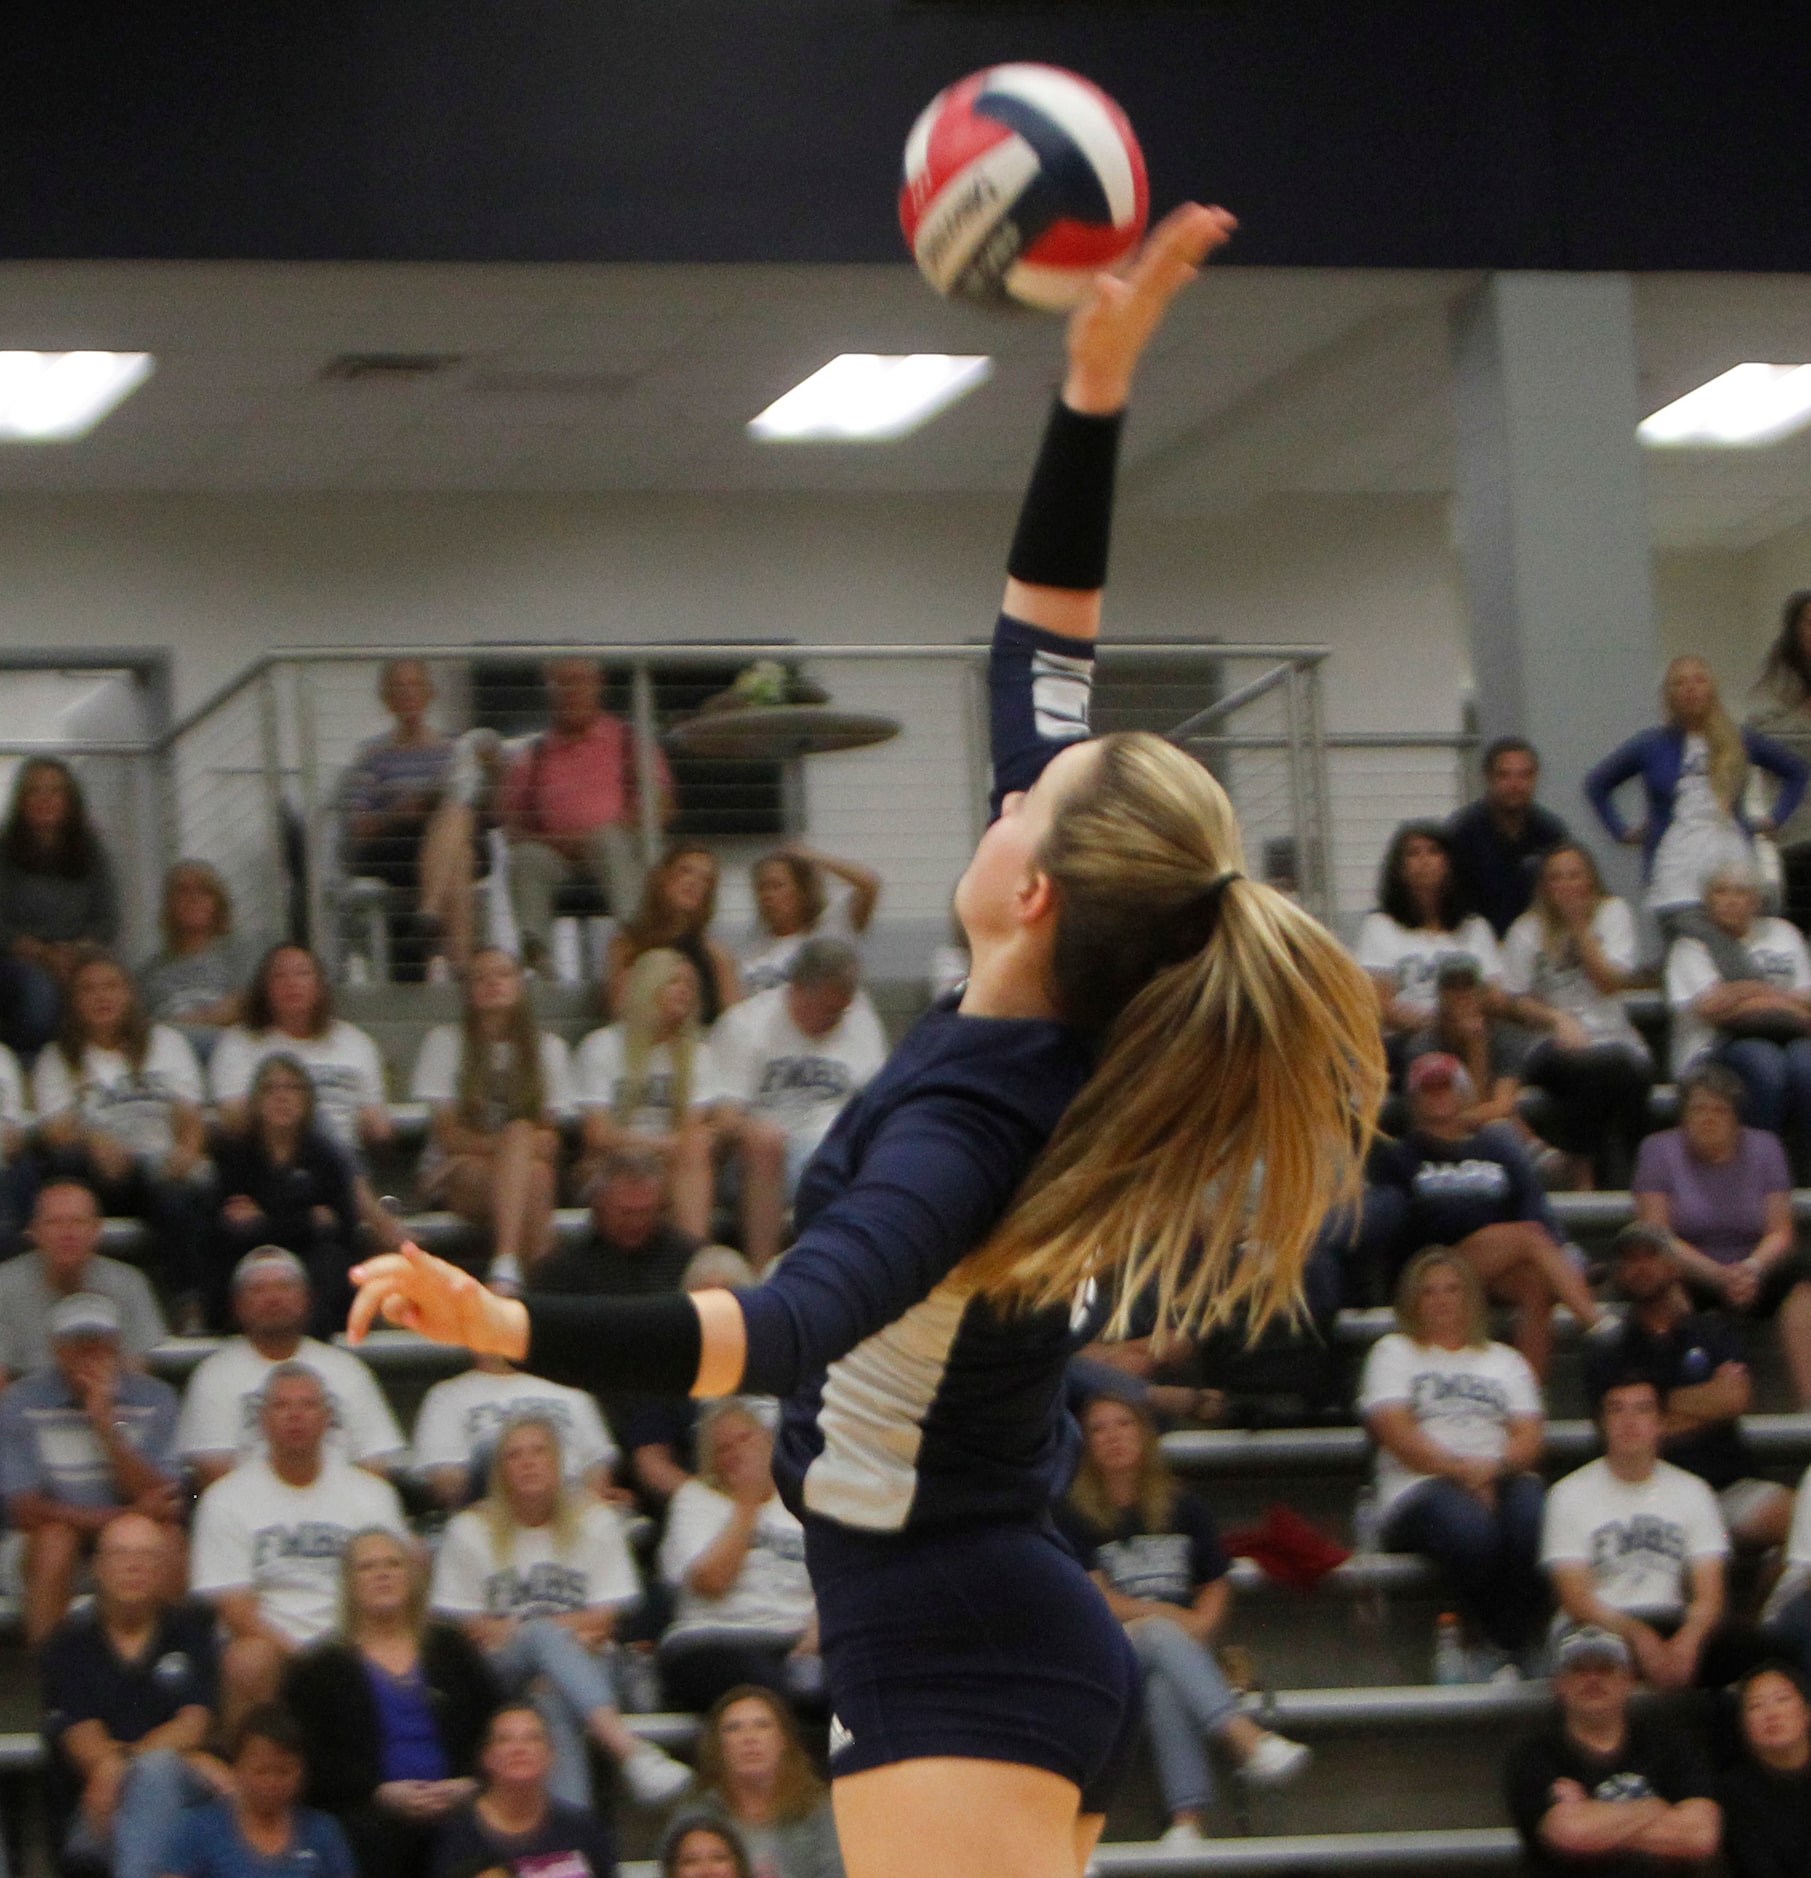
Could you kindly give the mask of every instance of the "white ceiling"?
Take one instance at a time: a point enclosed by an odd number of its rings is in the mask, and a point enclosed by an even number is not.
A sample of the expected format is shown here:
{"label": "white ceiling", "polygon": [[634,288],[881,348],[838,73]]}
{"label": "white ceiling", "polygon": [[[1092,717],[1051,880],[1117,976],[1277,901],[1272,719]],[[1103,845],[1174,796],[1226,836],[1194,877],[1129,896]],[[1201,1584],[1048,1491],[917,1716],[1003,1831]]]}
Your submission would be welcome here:
{"label": "white ceiling", "polygon": [[[909,267],[657,267],[346,264],[0,263],[0,347],[150,349],[159,362],[153,379],[89,437],[67,445],[0,447],[0,490],[577,490],[1010,491],[1018,485],[1056,370],[1060,333],[1049,320],[987,317],[938,302]],[[1453,482],[1445,317],[1470,275],[1230,268],[1210,274],[1179,307],[1143,380],[1126,475],[1128,502],[1190,513],[1229,513],[1274,493],[1447,493]],[[993,381],[913,437],[879,446],[761,445],[746,438],[745,420],[836,351],[991,351],[998,363]],[[1643,394],[1650,409],[1739,360],[1811,361],[1811,278],[1649,275],[1636,285]],[[1811,432],[1766,450],[1648,457],[1655,538],[1664,545],[1748,545],[1811,514]],[[461,364],[423,383],[322,383],[321,370],[336,354],[371,351],[457,353]]]}

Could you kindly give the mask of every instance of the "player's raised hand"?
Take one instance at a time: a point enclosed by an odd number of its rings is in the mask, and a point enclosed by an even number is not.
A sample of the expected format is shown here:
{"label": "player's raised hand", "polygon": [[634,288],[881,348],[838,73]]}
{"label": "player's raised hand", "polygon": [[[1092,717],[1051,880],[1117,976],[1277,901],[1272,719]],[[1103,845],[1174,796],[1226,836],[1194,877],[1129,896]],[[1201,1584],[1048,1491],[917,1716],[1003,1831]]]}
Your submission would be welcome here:
{"label": "player's raised hand", "polygon": [[1210,255],[1229,241],[1237,227],[1237,219],[1224,209],[1186,203],[1163,218],[1122,273],[1099,275],[1089,296],[1070,317],[1067,340],[1069,367],[1062,396],[1072,409],[1103,414],[1120,409],[1128,400],[1135,367],[1177,293],[1192,280]]}
{"label": "player's raised hand", "polygon": [[518,1359],[527,1353],[528,1316],[520,1302],[491,1293],[470,1273],[430,1255],[411,1242],[396,1251],[364,1262],[350,1273],[358,1289],[348,1321],[348,1340],[357,1345],[380,1321],[415,1332],[436,1342],[463,1346],[475,1353]]}

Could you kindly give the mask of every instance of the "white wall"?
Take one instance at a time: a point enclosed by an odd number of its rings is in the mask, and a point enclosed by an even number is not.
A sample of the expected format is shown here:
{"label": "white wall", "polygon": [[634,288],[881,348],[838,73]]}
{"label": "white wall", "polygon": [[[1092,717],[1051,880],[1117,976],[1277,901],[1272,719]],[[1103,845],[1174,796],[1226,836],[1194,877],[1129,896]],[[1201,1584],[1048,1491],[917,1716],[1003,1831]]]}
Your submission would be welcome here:
{"label": "white wall", "polygon": [[[812,642],[952,641],[983,636],[990,626],[1012,505],[949,498],[745,498],[441,496],[15,496],[0,497],[0,634],[13,646],[83,643],[173,647],[179,710],[187,708],[262,650],[291,646],[597,638],[603,640],[777,636]],[[1337,653],[1328,704],[1342,727],[1451,726],[1451,688],[1464,668],[1442,504],[1426,500],[1317,498],[1265,506],[1234,524],[1122,521],[1115,560],[1113,610],[1118,631],[1328,643]],[[1410,669],[1374,655],[1405,632],[1423,649]]]}
{"label": "white wall", "polygon": [[[10,646],[149,645],[174,651],[177,709],[186,711],[263,650],[299,646],[776,637],[811,643],[956,642],[983,637],[990,622],[1013,505],[972,499],[589,496],[136,496],[0,497],[0,634]],[[1140,517],[1132,500],[1117,532],[1111,626],[1120,634],[1328,645],[1324,698],[1331,732],[1454,731],[1470,672],[1445,501],[1440,498],[1275,498],[1230,521]],[[1749,551],[1661,554],[1656,567],[1662,651],[1702,650],[1714,661],[1733,700],[1744,693],[1774,628],[1780,595],[1811,580],[1811,524]],[[1437,752],[1336,752],[1332,778],[1342,906],[1364,905],[1381,839],[1400,816],[1444,808],[1456,785],[1451,759]],[[826,836],[848,839],[857,819],[891,808],[893,771],[840,758],[810,769],[812,814]],[[918,856],[907,901],[921,914],[940,896],[949,855],[965,841],[961,787],[946,776],[935,799],[915,806],[947,835]],[[342,687],[336,693],[335,744],[377,728],[378,709]]]}
{"label": "white wall", "polygon": [[[17,647],[69,643],[172,648],[178,711],[188,710],[263,650],[307,646],[776,637],[810,643],[960,642],[986,636],[1014,505],[952,498],[93,496],[0,499],[0,635]],[[1124,516],[1115,551],[1111,627],[1122,634],[1329,645],[1325,697],[1333,730],[1454,730],[1466,664],[1443,503],[1432,500],[1315,498],[1263,504],[1233,524]],[[922,672],[897,674],[919,714],[941,709],[936,731],[923,721],[885,757],[814,760],[807,770],[812,826],[828,844],[887,821],[899,915],[935,921],[971,832],[966,779],[925,763],[963,733],[956,703],[933,706]],[[1451,765],[1438,757],[1336,767],[1336,826],[1341,846],[1373,851],[1397,815],[1446,805]],[[333,686],[330,741],[341,750],[382,721],[350,672]],[[257,783],[246,774],[214,810],[261,840]],[[1352,861],[1343,899],[1367,894],[1372,852]],[[236,727],[225,760],[246,767],[244,737]],[[853,675],[839,681],[838,696],[853,704]]]}

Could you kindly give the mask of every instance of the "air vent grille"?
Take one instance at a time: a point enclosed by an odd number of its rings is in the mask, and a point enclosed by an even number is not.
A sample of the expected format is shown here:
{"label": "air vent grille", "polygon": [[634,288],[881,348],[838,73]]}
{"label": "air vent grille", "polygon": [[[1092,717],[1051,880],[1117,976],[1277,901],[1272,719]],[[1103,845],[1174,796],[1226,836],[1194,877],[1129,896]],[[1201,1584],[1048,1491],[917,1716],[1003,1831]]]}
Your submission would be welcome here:
{"label": "air vent grille", "polygon": [[330,360],[318,375],[323,382],[395,385],[417,383],[446,374],[464,362],[463,354],[420,352],[373,352],[346,352]]}

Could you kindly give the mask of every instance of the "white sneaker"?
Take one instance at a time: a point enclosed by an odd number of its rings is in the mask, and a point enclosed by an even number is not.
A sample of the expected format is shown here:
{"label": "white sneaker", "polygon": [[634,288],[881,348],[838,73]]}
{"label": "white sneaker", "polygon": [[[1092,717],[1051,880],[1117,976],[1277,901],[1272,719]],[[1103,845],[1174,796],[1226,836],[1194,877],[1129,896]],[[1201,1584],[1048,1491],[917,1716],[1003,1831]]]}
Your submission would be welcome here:
{"label": "white sneaker", "polygon": [[1312,1748],[1272,1732],[1266,1732],[1239,1770],[1247,1782],[1254,1787],[1271,1788],[1287,1784],[1304,1772],[1312,1759]]}
{"label": "white sneaker", "polygon": [[639,1804],[651,1806],[662,1804],[674,1798],[691,1784],[692,1773],[689,1767],[670,1756],[655,1743],[643,1743],[621,1765],[624,1778],[632,1795]]}
{"label": "white sneaker", "polygon": [[487,1287],[511,1296],[519,1296],[524,1288],[524,1278],[519,1260],[513,1254],[493,1257],[486,1276]]}
{"label": "white sneaker", "polygon": [[1206,1843],[1206,1837],[1195,1820],[1179,1819],[1172,1823],[1159,1839],[1158,1844],[1164,1846],[1190,1846]]}

